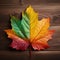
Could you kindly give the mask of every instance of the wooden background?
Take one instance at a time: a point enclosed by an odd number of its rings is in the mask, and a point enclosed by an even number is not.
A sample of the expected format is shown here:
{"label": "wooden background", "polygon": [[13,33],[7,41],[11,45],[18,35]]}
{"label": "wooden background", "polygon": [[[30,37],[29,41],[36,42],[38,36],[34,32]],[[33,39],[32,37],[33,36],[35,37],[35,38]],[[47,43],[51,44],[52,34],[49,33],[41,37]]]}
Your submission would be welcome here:
{"label": "wooden background", "polygon": [[[60,58],[59,59],[60,55],[60,0],[32,0],[34,1],[30,0],[1,0],[0,3],[0,59],[2,60],[6,59],[7,60],[11,59],[9,60],[20,60],[18,59],[25,60],[41,60],[39,59],[44,60],[50,60],[48,59],[52,60],[56,59],[59,60]],[[11,28],[10,23],[10,14],[13,14],[19,17],[20,16],[20,12],[25,9],[28,5],[32,5],[32,6],[35,10],[35,11],[39,13],[39,19],[41,19],[43,17],[50,17],[51,19],[51,25],[50,29],[54,29],[55,31],[53,38],[53,39],[48,42],[51,47],[47,49],[46,49],[43,51],[31,51],[31,56],[29,55],[29,51],[23,51],[25,52],[18,51],[14,51],[9,48],[9,44],[11,43],[11,40],[7,38],[7,36],[4,31],[6,29]]]}

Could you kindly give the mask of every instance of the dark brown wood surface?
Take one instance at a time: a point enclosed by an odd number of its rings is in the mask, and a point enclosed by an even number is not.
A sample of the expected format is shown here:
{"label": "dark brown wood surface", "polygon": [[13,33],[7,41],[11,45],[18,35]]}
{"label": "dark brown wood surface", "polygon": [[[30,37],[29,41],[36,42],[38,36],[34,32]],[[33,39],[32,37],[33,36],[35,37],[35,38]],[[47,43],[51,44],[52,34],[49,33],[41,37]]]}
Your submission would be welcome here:
{"label": "dark brown wood surface", "polygon": [[[59,60],[60,60],[60,0],[33,0],[33,3],[32,0],[27,0],[29,1],[25,0],[20,1],[22,0],[1,0],[0,3],[0,59],[3,60],[56,60],[54,59]],[[55,31],[54,36],[53,34],[53,39],[48,42],[50,46],[50,48],[46,49],[43,51],[30,51],[30,52],[29,54],[29,51],[19,51],[11,50],[9,47],[10,42],[11,44],[11,40],[7,38],[7,36],[5,32],[3,31],[6,29],[11,28],[10,23],[10,14],[13,14],[19,17],[20,16],[20,12],[25,9],[28,5],[30,5],[31,3],[32,7],[36,10],[35,11],[39,13],[39,15],[38,13],[39,19],[40,19],[44,17],[50,17],[51,19],[51,25],[50,29],[54,29]],[[31,53],[31,56],[30,54]]]}
{"label": "dark brown wood surface", "polygon": [[60,60],[60,51],[31,51],[31,55],[30,56],[29,51],[0,51],[0,59],[3,60]]}

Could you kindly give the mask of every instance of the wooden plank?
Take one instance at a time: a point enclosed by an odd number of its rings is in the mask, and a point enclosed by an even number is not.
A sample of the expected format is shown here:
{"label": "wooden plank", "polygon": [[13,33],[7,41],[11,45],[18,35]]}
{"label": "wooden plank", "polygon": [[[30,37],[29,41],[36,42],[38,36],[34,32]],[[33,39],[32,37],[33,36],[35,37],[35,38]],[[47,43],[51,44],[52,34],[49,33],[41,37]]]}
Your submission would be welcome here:
{"label": "wooden plank", "polygon": [[60,51],[30,51],[30,54],[29,51],[0,51],[0,59],[3,60],[60,60]]}
{"label": "wooden plank", "polygon": [[33,5],[40,4],[44,4],[48,3],[46,4],[51,3],[60,3],[60,0],[33,0],[33,3],[32,0],[1,0],[0,3],[0,5],[4,4],[2,5],[8,5],[15,4],[13,5],[21,4],[22,2],[23,5],[28,4],[33,4],[31,5],[35,4]]}
{"label": "wooden plank", "polygon": [[[34,10],[38,13],[38,17],[40,21],[40,19],[42,19],[43,17],[50,17],[51,18],[51,25],[54,25],[55,26],[55,25],[60,25],[60,5],[54,5],[54,6],[49,5],[49,6],[46,7],[47,6],[41,5],[41,6],[40,5],[33,5]],[[22,7],[15,7],[13,8],[11,7],[11,8],[0,8],[0,19],[2,19],[3,17],[5,18],[5,20],[7,20],[7,18],[9,18],[9,16],[8,15],[10,15],[10,14],[15,14],[16,13],[18,16],[20,13],[25,10],[26,7],[28,6],[25,7],[25,6],[22,6]],[[42,7],[44,7],[42,8]],[[4,16],[5,16],[5,17]],[[8,16],[8,17],[7,17]],[[3,20],[4,20],[4,19]]]}

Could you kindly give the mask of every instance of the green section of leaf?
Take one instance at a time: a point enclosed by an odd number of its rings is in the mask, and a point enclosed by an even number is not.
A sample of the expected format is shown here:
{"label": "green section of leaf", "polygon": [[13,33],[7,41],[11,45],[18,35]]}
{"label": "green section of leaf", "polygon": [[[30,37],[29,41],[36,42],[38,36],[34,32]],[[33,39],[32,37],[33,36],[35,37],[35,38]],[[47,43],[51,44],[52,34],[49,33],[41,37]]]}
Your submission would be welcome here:
{"label": "green section of leaf", "polygon": [[29,22],[29,18],[26,17],[28,16],[24,13],[22,16],[22,18],[21,22],[22,28],[25,33],[26,38],[30,38],[30,29]]}
{"label": "green section of leaf", "polygon": [[20,20],[13,16],[11,16],[11,24],[12,28],[16,34],[18,36],[22,38],[29,38],[30,36],[29,28],[30,28],[29,24],[29,20],[26,14],[25,13],[22,15],[22,19]]}
{"label": "green section of leaf", "polygon": [[17,35],[22,38],[25,38],[24,34],[22,32],[21,23],[22,22],[13,16],[11,18],[11,24],[12,28]]}

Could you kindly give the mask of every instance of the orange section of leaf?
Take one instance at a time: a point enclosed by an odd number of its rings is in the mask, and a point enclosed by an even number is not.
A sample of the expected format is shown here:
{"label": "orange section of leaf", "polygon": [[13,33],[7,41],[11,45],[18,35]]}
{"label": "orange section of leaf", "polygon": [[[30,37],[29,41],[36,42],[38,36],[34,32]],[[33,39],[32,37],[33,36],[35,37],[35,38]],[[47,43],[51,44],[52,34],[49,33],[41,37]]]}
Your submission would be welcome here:
{"label": "orange section of leaf", "polygon": [[54,32],[54,30],[49,30],[44,37],[41,38],[37,40],[35,40],[32,42],[32,46],[34,50],[40,50],[46,48],[50,47],[49,46],[48,43],[47,43],[49,39],[52,39],[52,36]]}

